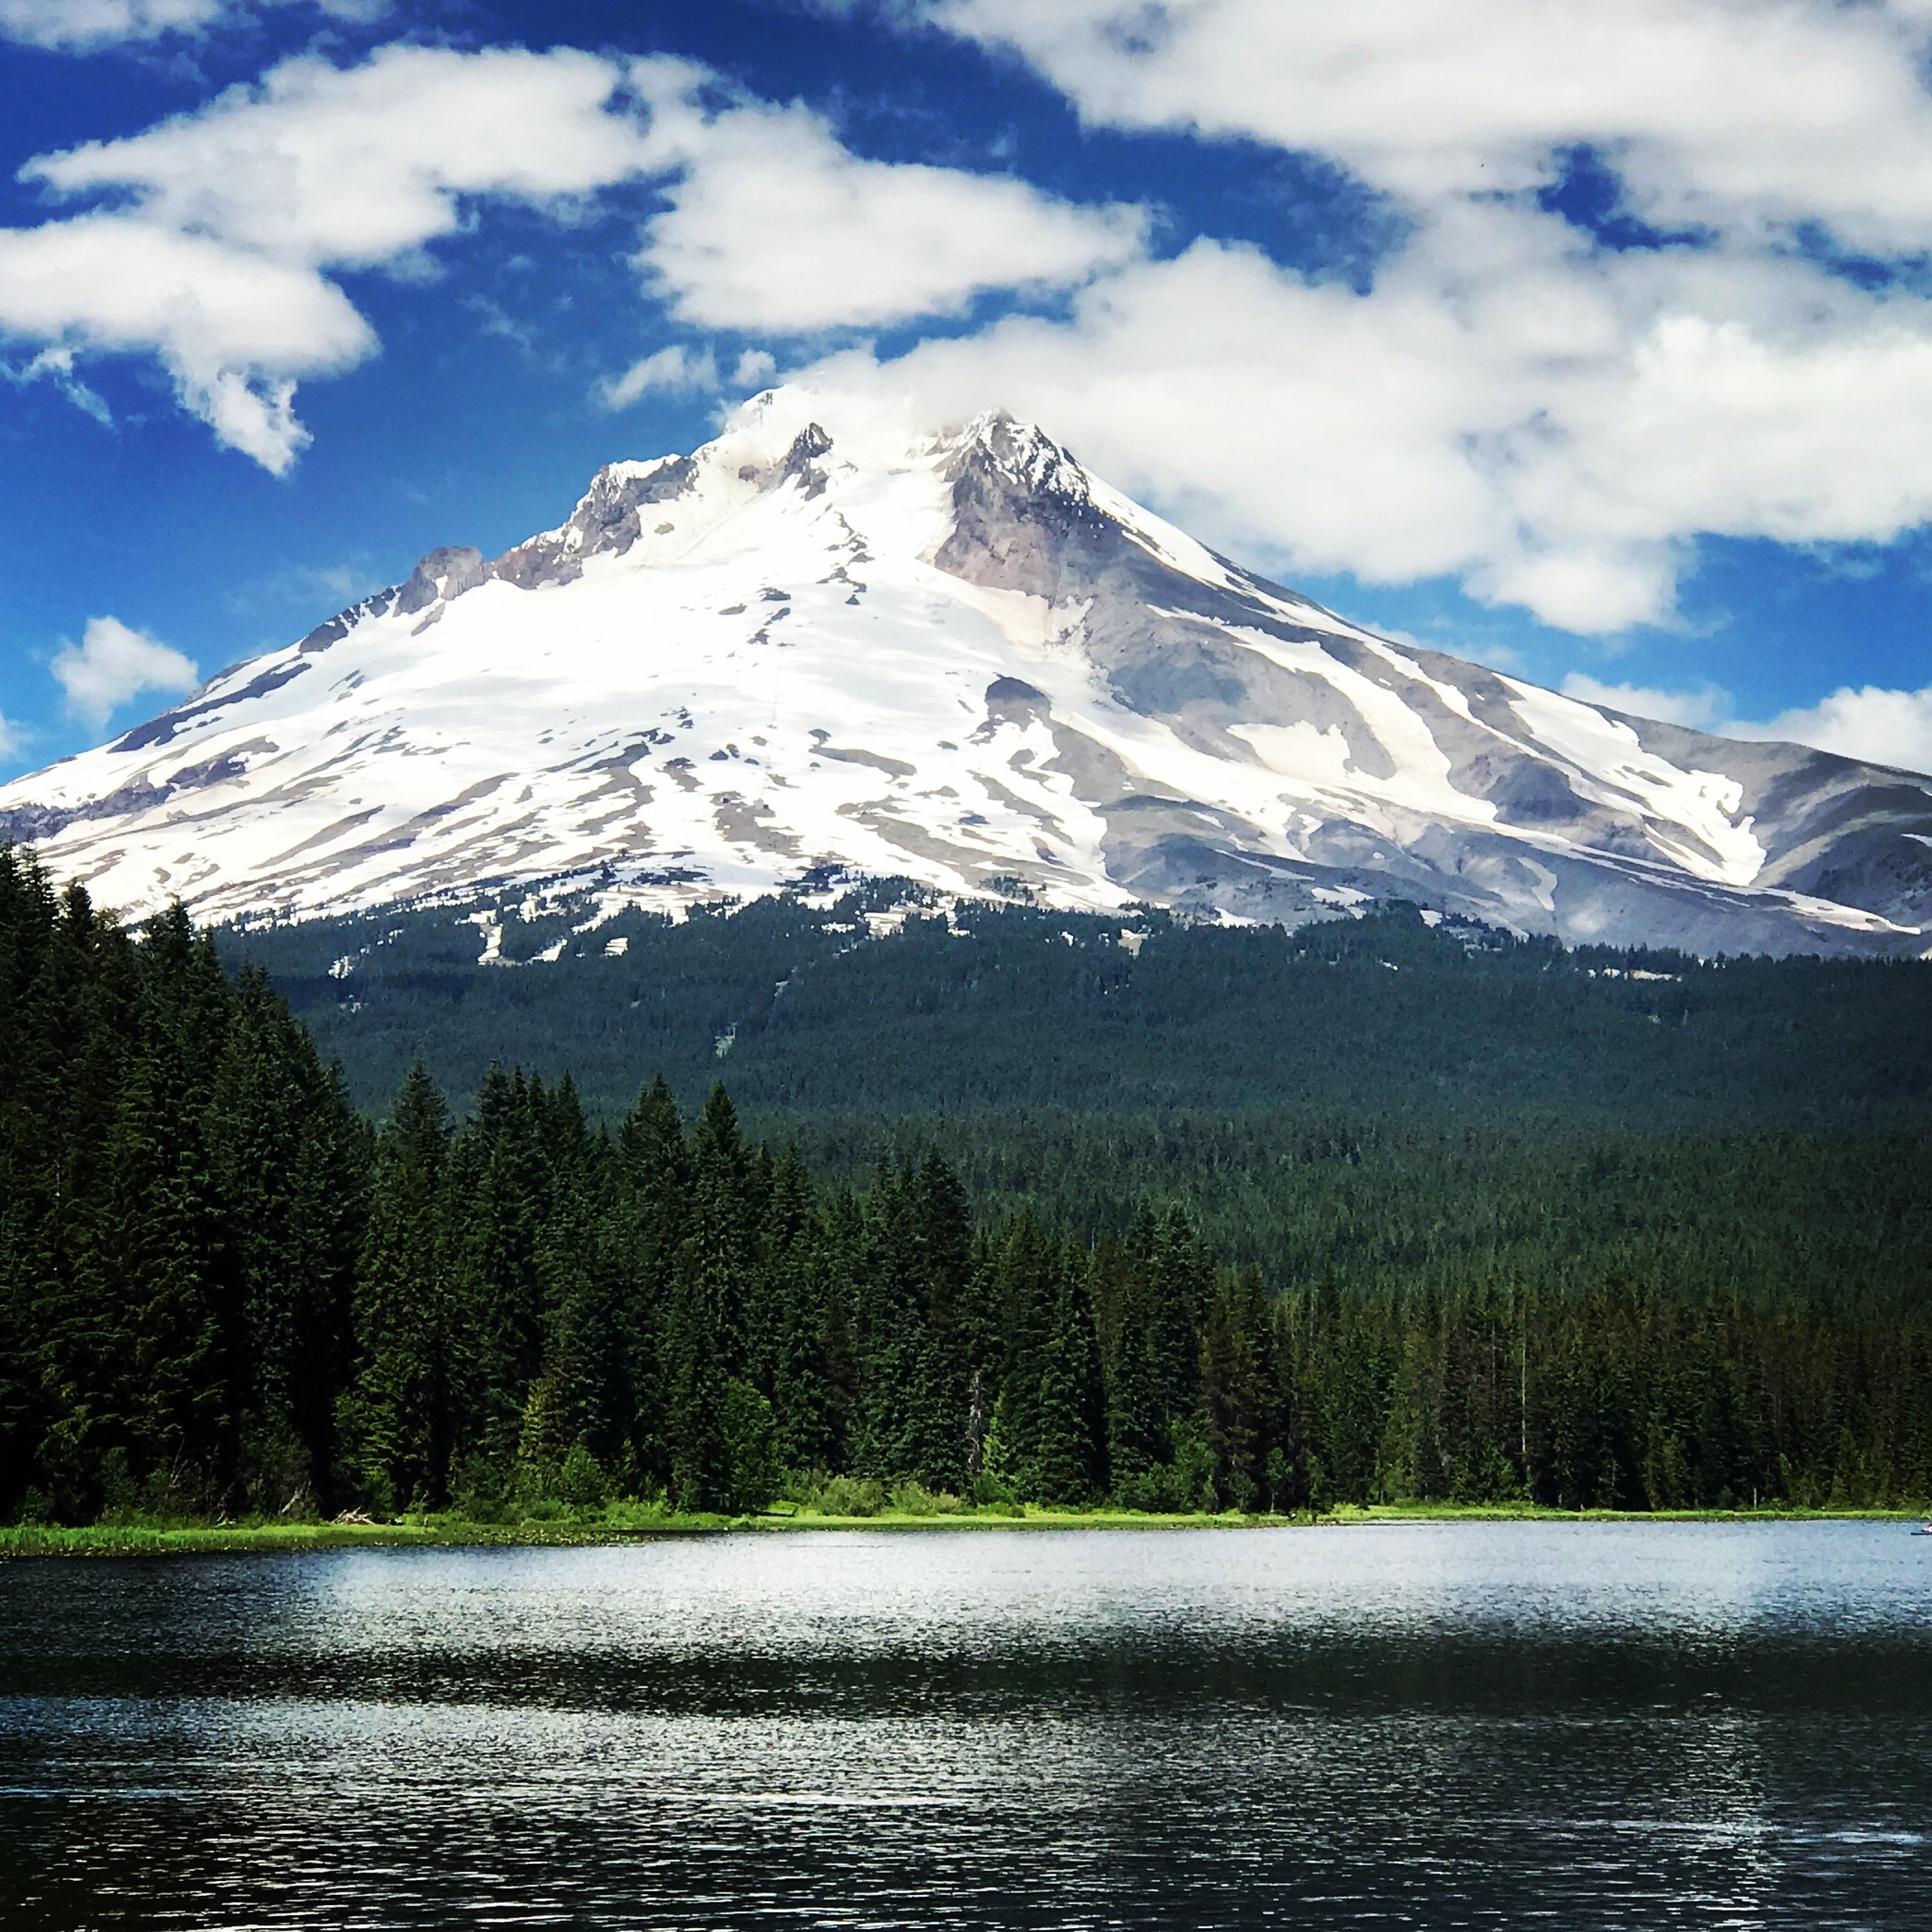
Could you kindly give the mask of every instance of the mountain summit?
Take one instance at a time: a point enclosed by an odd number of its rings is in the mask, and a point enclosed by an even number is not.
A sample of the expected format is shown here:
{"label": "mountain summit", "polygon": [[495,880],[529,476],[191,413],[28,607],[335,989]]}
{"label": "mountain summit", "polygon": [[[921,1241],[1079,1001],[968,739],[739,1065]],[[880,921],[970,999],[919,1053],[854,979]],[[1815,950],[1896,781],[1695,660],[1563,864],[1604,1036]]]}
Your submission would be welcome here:
{"label": "mountain summit", "polygon": [[321,914],[560,881],[659,906],[772,890],[834,869],[912,877],[962,894],[1023,889],[1049,904],[1104,910],[1145,900],[1203,914],[1292,922],[1394,897],[1569,940],[1673,944],[1697,951],[1925,952],[1932,915],[1932,784],[1791,745],[1740,743],[1607,711],[1450,657],[1383,639],[1219,557],[1097,479],[1039,430],[998,413],[908,444],[804,390],[779,389],[748,403],[727,432],[693,454],[607,467],[565,522],[490,562],[467,547],[433,551],[409,577],[104,746],[0,787],[0,835],[29,841],[107,904],[134,911],[178,896],[203,917]]}

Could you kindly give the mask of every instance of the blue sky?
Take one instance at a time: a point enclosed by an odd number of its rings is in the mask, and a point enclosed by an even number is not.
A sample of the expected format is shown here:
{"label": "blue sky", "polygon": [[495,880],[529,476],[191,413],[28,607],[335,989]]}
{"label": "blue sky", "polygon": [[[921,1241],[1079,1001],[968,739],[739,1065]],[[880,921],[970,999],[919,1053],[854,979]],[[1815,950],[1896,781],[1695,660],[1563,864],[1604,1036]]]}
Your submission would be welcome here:
{"label": "blue sky", "polygon": [[693,446],[741,395],[775,376],[911,399],[936,423],[999,404],[1036,419],[1102,473],[1221,548],[1366,622],[1631,708],[1932,769],[1932,664],[1924,621],[1932,525],[1932,5],[1915,0],[1740,7],[1736,0],[753,0],[529,5],[396,0],[0,0],[0,776],[50,762],[227,664],[287,641],[445,542],[497,550],[561,519],[599,464]]}

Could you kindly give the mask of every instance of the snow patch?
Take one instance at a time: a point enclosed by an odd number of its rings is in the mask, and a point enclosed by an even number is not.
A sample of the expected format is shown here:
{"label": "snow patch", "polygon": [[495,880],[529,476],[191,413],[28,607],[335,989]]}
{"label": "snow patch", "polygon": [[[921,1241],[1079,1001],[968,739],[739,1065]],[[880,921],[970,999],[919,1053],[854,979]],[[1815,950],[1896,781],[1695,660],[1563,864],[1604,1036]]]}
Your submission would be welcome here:
{"label": "snow patch", "polygon": [[1590,794],[1613,806],[1638,801],[1648,818],[1682,828],[1693,835],[1694,845],[1653,830],[1653,839],[1679,866],[1694,876],[1735,886],[1747,886],[1759,876],[1767,856],[1747,818],[1733,822],[1743,800],[1743,785],[1719,772],[1682,770],[1643,748],[1633,727],[1580,702],[1504,677],[1499,680],[1512,692],[1512,707],[1536,740],[1572,764]]}

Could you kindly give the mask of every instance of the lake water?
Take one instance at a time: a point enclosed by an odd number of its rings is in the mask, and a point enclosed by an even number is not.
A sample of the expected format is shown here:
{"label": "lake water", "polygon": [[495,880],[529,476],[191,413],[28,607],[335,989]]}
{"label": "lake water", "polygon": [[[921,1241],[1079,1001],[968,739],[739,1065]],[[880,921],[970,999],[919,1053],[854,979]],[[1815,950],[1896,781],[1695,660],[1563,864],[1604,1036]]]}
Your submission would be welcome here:
{"label": "lake water", "polygon": [[24,1927],[1932,1927],[1932,1543],[1881,1525],[1464,1525],[1290,1531],[745,1535],[586,1549],[354,1551],[294,1556],[17,1563],[0,1567],[0,1926]]}

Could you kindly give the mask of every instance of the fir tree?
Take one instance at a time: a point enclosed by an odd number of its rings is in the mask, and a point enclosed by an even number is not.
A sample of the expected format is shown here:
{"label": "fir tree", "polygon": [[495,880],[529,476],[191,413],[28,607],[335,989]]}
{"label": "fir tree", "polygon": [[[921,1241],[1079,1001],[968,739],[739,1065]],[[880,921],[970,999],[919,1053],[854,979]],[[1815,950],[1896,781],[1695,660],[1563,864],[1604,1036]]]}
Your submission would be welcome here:
{"label": "fir tree", "polygon": [[359,1360],[345,1402],[341,1430],[348,1485],[384,1511],[440,1502],[447,1492],[455,1422],[447,1345],[450,1334],[451,1249],[444,1185],[448,1162],[449,1126],[446,1104],[420,1062],[413,1066],[379,1138],[368,1226],[359,1264],[355,1318]]}

